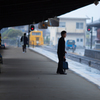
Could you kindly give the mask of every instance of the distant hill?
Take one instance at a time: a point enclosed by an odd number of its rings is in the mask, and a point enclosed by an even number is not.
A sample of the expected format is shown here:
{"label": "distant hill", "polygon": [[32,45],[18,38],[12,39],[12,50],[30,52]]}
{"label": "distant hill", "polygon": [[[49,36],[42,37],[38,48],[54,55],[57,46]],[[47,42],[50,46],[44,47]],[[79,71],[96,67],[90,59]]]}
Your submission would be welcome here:
{"label": "distant hill", "polygon": [[6,31],[2,33],[2,38],[5,39],[14,39],[18,37],[16,36],[22,36],[23,34],[23,32],[19,30],[13,29],[10,29],[6,30]]}

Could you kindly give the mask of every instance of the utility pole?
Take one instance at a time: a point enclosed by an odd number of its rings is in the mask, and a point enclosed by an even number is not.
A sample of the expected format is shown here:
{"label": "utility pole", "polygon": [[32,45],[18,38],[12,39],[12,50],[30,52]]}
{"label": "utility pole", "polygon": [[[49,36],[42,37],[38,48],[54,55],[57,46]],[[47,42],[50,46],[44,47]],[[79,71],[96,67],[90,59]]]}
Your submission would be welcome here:
{"label": "utility pole", "polygon": [[92,27],[89,27],[88,25],[87,30],[91,35],[90,45],[90,49],[92,49],[92,35],[93,31],[92,33]]}
{"label": "utility pole", "polygon": [[[93,32],[93,28],[91,26],[91,33],[90,31],[91,35],[91,45],[90,49],[92,49],[92,40],[93,42],[92,38]],[[93,16],[91,22],[93,23]]]}
{"label": "utility pole", "polygon": [[92,49],[92,29],[90,33],[91,33],[91,42],[90,49]]}
{"label": "utility pole", "polygon": [[30,31],[30,25],[28,25],[28,46],[29,48],[29,43]]}

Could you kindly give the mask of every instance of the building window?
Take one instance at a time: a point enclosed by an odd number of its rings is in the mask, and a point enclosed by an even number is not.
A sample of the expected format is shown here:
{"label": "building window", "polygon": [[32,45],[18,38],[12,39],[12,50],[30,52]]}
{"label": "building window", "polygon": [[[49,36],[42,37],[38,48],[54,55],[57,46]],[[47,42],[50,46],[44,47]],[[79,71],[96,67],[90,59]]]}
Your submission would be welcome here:
{"label": "building window", "polygon": [[83,39],[80,39],[81,42],[83,42]]}
{"label": "building window", "polygon": [[54,37],[52,37],[52,41],[54,41]]}
{"label": "building window", "polygon": [[76,29],[83,29],[83,23],[81,22],[79,23],[78,21],[76,24]]}
{"label": "building window", "polygon": [[66,22],[65,24],[65,22],[60,22],[59,25],[59,27],[65,27]]}
{"label": "building window", "polygon": [[77,39],[77,42],[79,42],[79,39]]}

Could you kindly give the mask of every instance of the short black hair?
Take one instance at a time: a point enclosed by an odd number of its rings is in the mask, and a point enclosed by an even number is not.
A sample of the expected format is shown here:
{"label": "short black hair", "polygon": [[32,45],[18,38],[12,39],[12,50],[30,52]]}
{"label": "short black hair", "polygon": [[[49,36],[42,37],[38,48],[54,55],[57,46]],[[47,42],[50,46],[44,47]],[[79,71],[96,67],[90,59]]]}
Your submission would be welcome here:
{"label": "short black hair", "polygon": [[24,36],[26,36],[26,33],[24,33]]}
{"label": "short black hair", "polygon": [[67,31],[62,31],[61,34],[62,37],[66,32]]}

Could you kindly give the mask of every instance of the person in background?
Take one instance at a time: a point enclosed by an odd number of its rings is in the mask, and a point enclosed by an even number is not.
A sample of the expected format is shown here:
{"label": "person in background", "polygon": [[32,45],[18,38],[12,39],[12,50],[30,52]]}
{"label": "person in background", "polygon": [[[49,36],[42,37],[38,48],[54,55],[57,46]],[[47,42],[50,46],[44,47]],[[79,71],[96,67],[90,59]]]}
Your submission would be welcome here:
{"label": "person in background", "polygon": [[21,42],[23,43],[22,48],[24,54],[26,51],[26,46],[28,43],[28,38],[26,37],[26,33],[23,34],[25,35],[21,37]]}
{"label": "person in background", "polygon": [[64,73],[63,68],[63,61],[65,61],[65,53],[67,53],[65,50],[65,42],[64,38],[66,37],[67,33],[66,31],[62,31],[61,33],[61,37],[58,42],[58,46],[57,53],[59,61],[58,63],[57,74],[65,74],[67,73]]}

